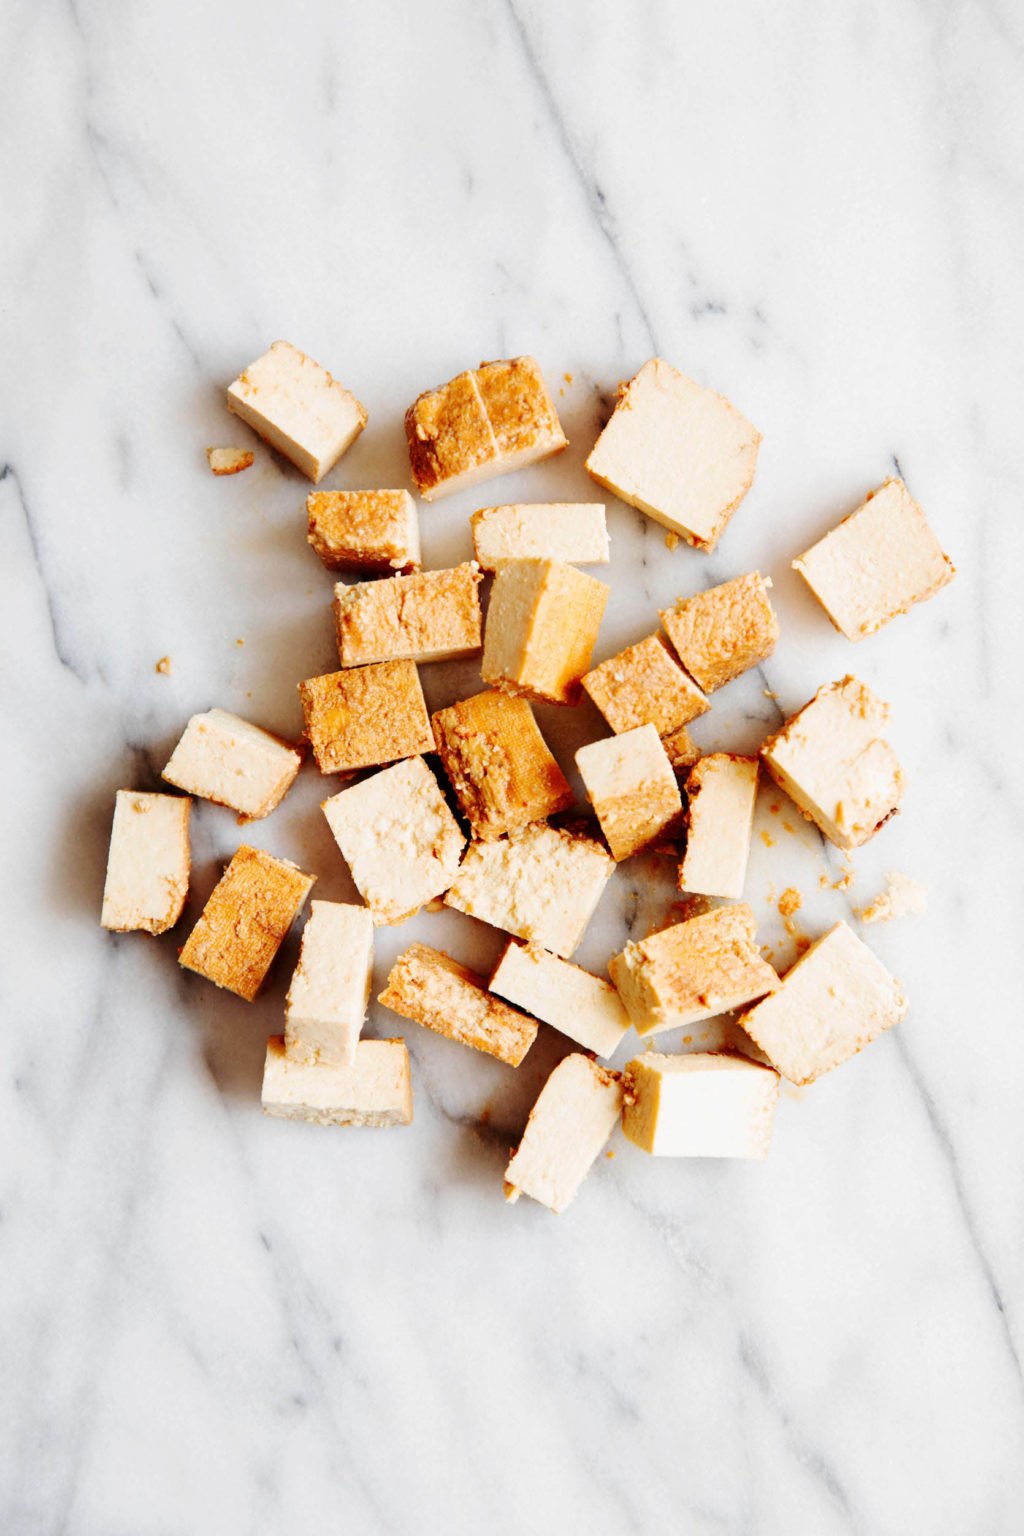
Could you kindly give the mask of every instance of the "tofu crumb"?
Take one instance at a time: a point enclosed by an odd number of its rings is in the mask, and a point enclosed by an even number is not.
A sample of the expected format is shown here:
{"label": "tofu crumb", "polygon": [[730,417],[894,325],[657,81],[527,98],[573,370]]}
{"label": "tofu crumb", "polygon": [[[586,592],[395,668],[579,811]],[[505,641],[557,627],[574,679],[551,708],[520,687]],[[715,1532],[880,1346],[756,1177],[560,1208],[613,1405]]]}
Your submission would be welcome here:
{"label": "tofu crumb", "polygon": [[855,916],[863,923],[868,924],[891,921],[909,915],[919,915],[927,909],[927,892],[925,887],[911,878],[898,872],[887,872],[886,885],[867,906],[855,912]]}
{"label": "tofu crumb", "polygon": [[672,530],[665,534],[664,540],[666,548],[670,551],[674,551],[678,546],[680,542],[680,536]]}
{"label": "tofu crumb", "polygon": [[768,831],[762,829],[761,838],[765,846],[769,848],[775,846],[775,840]]}
{"label": "tofu crumb", "polygon": [[172,673],[172,662],[170,656],[165,655],[159,659],[155,665],[155,673],[169,677]]}
{"label": "tofu crumb", "polygon": [[206,449],[209,466],[213,474],[217,476],[233,475],[250,468],[254,461],[253,451],[230,448],[211,448]]}
{"label": "tofu crumb", "polygon": [[245,639],[242,637],[237,637],[235,643],[237,647],[241,647],[245,645]]}
{"label": "tofu crumb", "polygon": [[791,937],[799,937],[793,920],[795,913],[800,910],[803,904],[803,900],[799,891],[792,887],[787,887],[778,900],[778,910],[783,920],[786,931]]}

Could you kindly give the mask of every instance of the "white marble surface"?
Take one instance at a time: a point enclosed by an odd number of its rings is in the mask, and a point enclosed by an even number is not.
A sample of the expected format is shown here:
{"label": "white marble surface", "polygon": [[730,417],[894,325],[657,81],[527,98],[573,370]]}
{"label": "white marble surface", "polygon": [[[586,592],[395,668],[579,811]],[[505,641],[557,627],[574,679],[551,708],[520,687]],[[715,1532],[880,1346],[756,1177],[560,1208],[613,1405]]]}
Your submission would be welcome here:
{"label": "white marble surface", "polygon": [[[361,1532],[1003,1533],[1020,1531],[1024,1473],[1020,895],[1020,605],[1023,27],[1008,0],[811,7],[446,3],[430,6],[71,3],[6,7],[0,109],[0,606],[5,784],[0,1148],[0,1529],[12,1536],[347,1530]],[[911,778],[904,814],[857,857],[854,892],[821,891],[821,844],[786,808],[756,845],[748,886],[780,965],[793,953],[769,894],[798,886],[808,933],[873,893],[890,867],[929,886],[929,914],[869,933],[913,998],[906,1025],[809,1091],[785,1093],[767,1165],[655,1163],[618,1140],[565,1217],[501,1201],[502,1160],[562,1043],[548,1030],[519,1074],[409,1026],[418,1114],[409,1132],[341,1134],[263,1120],[257,1101],[264,1037],[279,1026],[294,936],[261,1000],[251,1008],[178,971],[174,950],[241,834],[227,811],[196,808],[194,895],[179,933],[163,941],[105,935],[96,921],[114,789],[151,783],[189,713],[218,703],[288,733],[299,727],[295,682],[333,665],[328,578],[304,543],[301,478],[266,451],[235,481],[210,477],[203,450],[248,439],[222,408],[222,386],[275,336],[287,336],[332,367],[369,406],[370,426],[328,485],[407,484],[401,413],[416,392],[483,358],[533,350],[555,382],[572,447],[560,460],[494,488],[506,499],[588,496],[581,466],[614,385],[655,350],[729,394],[765,433],[756,484],[713,558],[666,548],[659,528],[612,502],[613,593],[599,654],[647,633],[663,600],[759,565],[774,577],[784,639],[769,665],[726,689],[695,733],[705,746],[752,747],[784,711],[853,666],[894,705],[893,739]],[[859,648],[837,637],[788,568],[789,559],[898,465],[961,569],[953,588]],[[281,811],[246,835],[316,871],[326,898],[352,891],[317,808],[324,787],[310,767]],[[648,859],[622,869],[578,956],[593,965],[665,912],[670,867]],[[414,934],[483,964],[498,936],[454,913],[381,934],[378,973]],[[437,566],[468,555],[472,494],[423,509],[424,553]],[[563,763],[600,725],[590,708],[541,714]],[[477,684],[469,664],[423,669],[433,705]]]}

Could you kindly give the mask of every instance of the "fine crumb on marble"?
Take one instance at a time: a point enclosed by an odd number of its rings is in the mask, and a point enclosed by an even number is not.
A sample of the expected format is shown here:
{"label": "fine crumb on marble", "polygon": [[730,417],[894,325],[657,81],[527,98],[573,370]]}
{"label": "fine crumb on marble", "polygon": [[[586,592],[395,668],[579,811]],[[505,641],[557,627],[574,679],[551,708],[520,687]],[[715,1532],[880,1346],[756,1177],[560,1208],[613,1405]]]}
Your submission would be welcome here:
{"label": "fine crumb on marble", "polygon": [[772,701],[777,701],[778,695],[776,691],[766,688],[763,691],[763,696]]}
{"label": "fine crumb on marble", "polygon": [[172,673],[172,662],[170,656],[166,655],[158,660],[155,665],[155,673],[165,676],[170,676]]}
{"label": "fine crumb on marble", "polygon": [[666,548],[670,551],[674,551],[678,547],[680,540],[680,536],[674,532],[670,531],[665,534],[664,540]]}
{"label": "fine crumb on marble", "polygon": [[794,916],[801,908],[803,904],[801,893],[793,887],[787,887],[778,899],[777,907],[787,933],[792,937],[799,937],[797,928],[793,920]]}
{"label": "fine crumb on marble", "polygon": [[922,914],[927,908],[927,889],[918,882],[899,872],[887,872],[885,886],[868,905],[855,911],[855,915],[861,923],[870,924],[890,921],[906,916]]}
{"label": "fine crumb on marble", "polygon": [[767,830],[762,830],[760,835],[765,846],[769,848],[775,846],[775,840]]}
{"label": "fine crumb on marble", "polygon": [[238,637],[235,641],[236,647],[241,647],[245,645],[245,641],[244,637]]}
{"label": "fine crumb on marble", "polygon": [[210,470],[217,476],[234,475],[250,467],[254,461],[253,451],[230,448],[220,448],[208,447],[206,451]]}

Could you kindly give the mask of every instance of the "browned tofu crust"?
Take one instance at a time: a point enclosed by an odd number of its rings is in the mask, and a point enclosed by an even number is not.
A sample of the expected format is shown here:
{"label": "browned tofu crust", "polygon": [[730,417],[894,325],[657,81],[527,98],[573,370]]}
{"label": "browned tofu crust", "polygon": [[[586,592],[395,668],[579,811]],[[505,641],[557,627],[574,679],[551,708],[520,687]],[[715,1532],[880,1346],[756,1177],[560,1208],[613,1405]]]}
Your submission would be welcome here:
{"label": "browned tofu crust", "polygon": [[476,836],[489,841],[515,828],[552,815],[572,803],[571,788],[541,734],[527,700],[497,691],[486,691],[435,713],[432,718],[437,750],[460,805]]}
{"label": "browned tofu crust", "polygon": [[477,387],[496,442],[498,454],[504,456],[532,449],[540,441],[550,438],[553,452],[568,445],[537,360],[529,356],[520,357],[483,363],[475,376]]}
{"label": "browned tofu crust", "polygon": [[308,542],[328,569],[360,569],[379,574],[408,573],[419,569],[419,562],[407,539],[407,495],[399,491],[382,490],[353,492],[313,492],[307,498]]}
{"label": "browned tofu crust", "polygon": [[321,773],[349,772],[364,767],[381,765],[434,750],[434,743],[416,663],[404,660],[350,668],[304,681],[298,685],[305,721],[305,730]]}
{"label": "browned tofu crust", "polygon": [[710,706],[702,691],[678,664],[659,635],[653,634],[599,665],[582,678],[582,686],[615,732],[619,733],[650,723],[663,736],[703,714]]}
{"label": "browned tofu crust", "polygon": [[[488,629],[512,633],[517,660],[512,667],[499,670],[491,665],[486,646],[482,668],[483,680],[498,688],[542,701],[573,706],[579,702],[582,676],[589,666],[609,593],[607,585],[561,561],[539,560],[502,562],[495,577],[488,615]],[[531,592],[525,597],[517,585],[516,568],[528,565],[536,569]]]}
{"label": "browned tofu crust", "polygon": [[662,624],[684,667],[705,692],[712,692],[773,653],[779,634],[778,622],[768,597],[767,584],[759,572],[752,572],[679,602],[671,608],[660,613]]}
{"label": "browned tofu crust", "polygon": [[467,654],[480,648],[482,617],[477,587],[482,577],[474,561],[450,569],[415,573],[379,581],[340,585],[335,589],[334,610],[340,662],[344,668],[388,660]]}
{"label": "browned tofu crust", "polygon": [[179,955],[180,964],[249,1002],[254,1000],[281,943],[316,879],[287,862],[245,844],[239,847],[208,900],[201,915]]}
{"label": "browned tofu crust", "polygon": [[488,992],[483,978],[440,951],[417,942],[399,956],[377,1001],[395,1012],[442,1035],[493,1056],[513,1066],[519,1066],[537,1035],[538,1023]]}
{"label": "browned tofu crust", "polygon": [[700,758],[701,753],[685,726],[680,728],[662,738],[662,743],[673,769],[678,773],[689,770]]}

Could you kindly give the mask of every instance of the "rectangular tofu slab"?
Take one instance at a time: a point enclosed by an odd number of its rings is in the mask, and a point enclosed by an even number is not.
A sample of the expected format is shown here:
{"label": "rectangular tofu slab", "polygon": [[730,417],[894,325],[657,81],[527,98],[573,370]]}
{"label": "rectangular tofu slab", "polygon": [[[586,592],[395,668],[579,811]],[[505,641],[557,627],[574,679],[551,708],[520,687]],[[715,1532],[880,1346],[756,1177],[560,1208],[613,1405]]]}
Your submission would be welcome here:
{"label": "rectangular tofu slab", "polygon": [[366,1015],[372,979],[373,951],[373,923],[369,909],[354,905],[314,900],[303,932],[299,960],[288,991],[285,1010],[285,1042],[287,1054],[294,1059],[321,1063],[331,1066],[353,1066],[356,1048]]}
{"label": "rectangular tofu slab", "polygon": [[288,861],[277,859],[263,851],[243,844],[239,847],[210,896],[203,911],[179,955],[179,964],[249,1002],[254,1000],[288,930],[314,884],[315,877],[304,874]]}
{"label": "rectangular tofu slab", "polygon": [[499,565],[491,592],[481,670],[485,682],[503,689],[556,704],[576,704],[580,694],[580,680],[589,667],[610,588],[565,562],[546,559],[506,560]]}
{"label": "rectangular tofu slab", "polygon": [[807,1084],[843,1063],[905,1017],[909,1004],[900,987],[869,948],[841,921],[809,948],[784,977],[779,990],[740,1016],[738,1022],[785,1078],[797,1084]]}
{"label": "rectangular tofu slab", "polygon": [[559,1215],[568,1207],[593,1164],[607,1142],[621,1113],[623,1094],[620,1077],[585,1056],[572,1053],[558,1065],[547,1080],[531,1112],[521,1140],[505,1171],[505,1199],[514,1204],[524,1193]]}
{"label": "rectangular tofu slab", "polygon": [[434,750],[434,739],[415,662],[405,660],[344,669],[298,684],[307,734],[320,773],[348,773],[360,768],[378,766]]}
{"label": "rectangular tofu slab", "polygon": [[489,982],[490,990],[556,1029],[585,1049],[605,1058],[612,1056],[631,1025],[616,991],[610,983],[535,945],[524,945],[510,939]]}
{"label": "rectangular tofu slab", "polygon": [[952,581],[956,570],[929,526],[924,513],[900,479],[890,478],[834,529],[796,559],[792,566],[805,580],[837,629],[854,642],[871,635],[915,604],[927,600]]}
{"label": "rectangular tofu slab", "polygon": [[262,1110],[271,1117],[304,1121],[318,1125],[354,1126],[380,1128],[411,1124],[413,1117],[413,1095],[408,1050],[401,1039],[359,1041],[352,1065],[344,1066],[312,1063],[289,1056],[282,1037],[271,1037],[268,1041],[262,1089]]}
{"label": "rectangular tofu slab", "polygon": [[474,561],[449,569],[421,572],[375,581],[335,585],[334,610],[339,657],[343,668],[393,660],[434,661],[475,654],[482,645],[482,618],[478,590],[481,574]]}
{"label": "rectangular tofu slab", "polygon": [[276,808],[295,780],[302,763],[302,752],[273,734],[220,708],[192,716],[161,776],[164,780],[192,795],[227,806],[249,821],[263,818]]}
{"label": "rectangular tofu slab", "polygon": [[609,546],[604,503],[542,503],[538,504],[510,504],[483,508],[472,514],[471,523],[476,559],[483,570],[493,572],[504,559],[545,558],[581,565],[608,563]]}
{"label": "rectangular tofu slab", "polygon": [[639,942],[630,942],[622,953],[609,961],[609,972],[638,1034],[645,1036],[731,1012],[779,988],[779,977],[763,958],[756,944],[756,921],[751,907],[739,902],[675,924]]}
{"label": "rectangular tofu slab", "polygon": [[845,851],[866,843],[898,811],[906,785],[903,772],[892,748],[881,734],[889,719],[889,706],[856,678],[849,676],[819,689],[814,698],[761,747],[761,758],[769,773],[809,820],[817,825],[826,838]]}
{"label": "rectangular tofu slab", "polygon": [[186,797],[119,789],[116,796],[102,904],[101,925],[109,930],[124,932],[139,929],[156,935],[168,931],[179,920],[188,893],[190,868],[189,817],[192,802]]}
{"label": "rectangular tofu slab", "polygon": [[514,1067],[518,1067],[536,1038],[538,1023],[489,993],[483,979],[441,951],[416,943],[399,955],[377,1000],[395,1012],[447,1038],[490,1055]]}
{"label": "rectangular tofu slab", "polygon": [[619,862],[680,831],[682,804],[677,778],[653,725],[647,725],[585,745],[576,752],[577,766],[613,857]]}
{"label": "rectangular tofu slab", "polygon": [[661,638],[655,633],[600,664],[582,678],[582,687],[617,734],[645,724],[652,724],[660,736],[669,735],[707,711],[711,707],[704,693],[678,664]]}
{"label": "rectangular tofu slab", "polygon": [[759,759],[716,753],[701,758],[687,777],[686,841],[678,875],[679,889],[690,893],[729,898],[742,897],[746,877],[759,773]]}
{"label": "rectangular tofu slab", "polygon": [[772,655],[779,635],[779,625],[767,594],[772,582],[755,571],[680,601],[660,614],[662,624],[685,669],[705,693],[710,693]]}
{"label": "rectangular tofu slab", "polygon": [[635,1146],[655,1156],[752,1158],[764,1159],[769,1152],[779,1091],[779,1076],[774,1070],[739,1054],[694,1052],[677,1055],[646,1053],[629,1062],[624,1073],[625,1101],[622,1120],[624,1134]]}
{"label": "rectangular tofu slab", "polygon": [[319,364],[286,341],[277,341],[228,387],[226,406],[317,484],[364,429],[368,415],[360,402]]}
{"label": "rectangular tofu slab", "polygon": [[404,490],[313,492],[307,498],[308,541],[327,569],[354,569],[382,575],[413,572],[420,568],[421,554],[417,512],[413,498]]}
{"label": "rectangular tofu slab", "polygon": [[485,691],[435,713],[432,718],[436,747],[461,809],[476,836],[488,841],[536,820],[543,819],[570,805],[573,798],[571,788],[540,732],[529,703],[523,698],[496,691]]}
{"label": "rectangular tofu slab", "polygon": [[752,483],[761,435],[726,398],[695,383],[662,359],[653,358],[620,390],[616,407],[585,464],[589,475],[624,501],[641,510],[697,548],[711,550]]}

